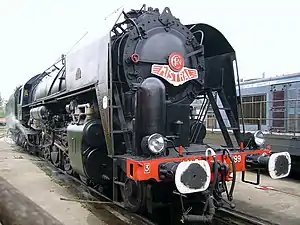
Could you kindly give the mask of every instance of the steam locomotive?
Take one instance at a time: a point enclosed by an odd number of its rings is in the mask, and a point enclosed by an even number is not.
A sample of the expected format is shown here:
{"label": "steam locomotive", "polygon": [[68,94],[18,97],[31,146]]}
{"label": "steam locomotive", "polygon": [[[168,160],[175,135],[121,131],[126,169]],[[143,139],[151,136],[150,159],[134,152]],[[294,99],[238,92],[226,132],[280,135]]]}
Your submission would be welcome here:
{"label": "steam locomotive", "polygon": [[[150,214],[161,207],[171,206],[180,208],[182,222],[211,222],[217,208],[228,202],[222,194],[226,194],[229,201],[233,200],[234,187],[237,171],[243,172],[243,182],[252,182],[245,179],[246,170],[268,169],[271,177],[275,179],[286,177],[291,169],[290,155],[286,152],[271,154],[271,149],[265,147],[263,134],[259,131],[254,134],[242,134],[240,130],[238,107],[240,103],[236,90],[235,75],[235,51],[220,31],[209,25],[200,23],[184,25],[175,17],[167,7],[161,12],[157,9],[144,7],[126,12],[122,9],[114,13],[106,22],[106,29],[91,43],[62,57],[59,61],[43,72],[33,77],[15,91],[10,98],[6,107],[8,125],[14,141],[30,152],[38,153],[69,174],[78,177],[88,185],[101,191],[113,201],[133,212]],[[206,129],[203,122],[209,104],[212,106],[227,146],[205,145]],[[191,104],[198,99],[202,99],[202,108],[196,114]],[[224,109],[230,122],[230,127],[226,127],[220,111]],[[223,109],[216,104],[216,97],[220,97]],[[234,133],[234,138],[229,137],[230,128]],[[231,189],[226,187],[231,181]]]}

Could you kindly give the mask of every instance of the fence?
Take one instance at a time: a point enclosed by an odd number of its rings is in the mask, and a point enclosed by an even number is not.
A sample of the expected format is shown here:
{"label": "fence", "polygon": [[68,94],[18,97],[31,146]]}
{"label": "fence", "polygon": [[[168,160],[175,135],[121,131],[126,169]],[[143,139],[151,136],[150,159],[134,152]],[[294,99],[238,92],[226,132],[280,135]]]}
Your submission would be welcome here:
{"label": "fence", "polygon": [[[267,100],[266,95],[257,94],[259,95],[243,96],[242,99],[243,121],[242,119],[240,105],[238,109],[239,113],[239,118],[240,125],[244,121],[245,131],[252,131],[261,130],[265,132],[276,133],[287,133],[296,135],[300,133],[300,98],[291,98],[287,99],[284,95],[274,98],[274,94],[272,100]],[[211,107],[209,107],[208,112],[205,118],[205,124],[209,131],[219,130],[219,126]],[[223,110],[221,114],[226,125],[229,126],[229,122],[227,118],[226,114]],[[199,109],[201,104],[198,103],[195,107]],[[219,99],[218,101],[218,105],[221,106]],[[241,129],[243,128],[241,125]]]}
{"label": "fence", "polygon": [[[289,126],[280,127],[276,127],[272,126],[272,122],[275,120],[271,118],[244,118],[244,123],[245,131],[255,131],[260,130],[267,133],[285,134],[289,135],[293,135],[297,136],[300,135],[299,125],[300,123],[300,118],[279,118],[281,119],[276,118],[275,121],[279,121],[279,120],[283,121],[287,124],[288,122]],[[205,118],[204,123],[207,129],[208,130],[213,132],[214,131],[219,131],[220,129],[217,120],[214,116],[210,114]],[[242,124],[243,120],[241,118],[239,119],[240,125],[240,129],[243,130],[243,126]],[[229,125],[229,122],[227,118],[223,118],[225,124]],[[262,123],[262,121],[267,121],[267,125]],[[247,121],[250,121],[251,119],[251,124],[247,124]]]}

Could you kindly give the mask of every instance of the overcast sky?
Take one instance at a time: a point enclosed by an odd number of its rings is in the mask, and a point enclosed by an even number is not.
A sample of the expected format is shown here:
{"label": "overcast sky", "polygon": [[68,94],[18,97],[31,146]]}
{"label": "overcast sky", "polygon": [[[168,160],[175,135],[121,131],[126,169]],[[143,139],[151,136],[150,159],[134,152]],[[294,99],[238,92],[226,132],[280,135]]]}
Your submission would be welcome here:
{"label": "overcast sky", "polygon": [[[172,13],[184,23],[201,22],[213,25],[223,33],[236,50],[238,60],[240,77],[251,78],[260,77],[263,72],[270,76],[286,73],[300,72],[300,62],[299,58],[300,50],[300,33],[299,29],[300,19],[299,15],[300,9],[300,2],[289,0],[258,0],[244,1],[236,0],[204,1],[148,0],[141,1],[131,0],[131,4],[125,9],[140,8],[144,2],[148,6],[156,7],[161,9],[165,6],[169,6]],[[80,0],[0,0],[0,70],[0,93],[6,100],[15,87],[50,66],[62,53],[66,53],[71,47],[87,30],[98,26],[101,30],[101,22],[105,16],[126,2],[118,0],[100,0],[94,1]]]}

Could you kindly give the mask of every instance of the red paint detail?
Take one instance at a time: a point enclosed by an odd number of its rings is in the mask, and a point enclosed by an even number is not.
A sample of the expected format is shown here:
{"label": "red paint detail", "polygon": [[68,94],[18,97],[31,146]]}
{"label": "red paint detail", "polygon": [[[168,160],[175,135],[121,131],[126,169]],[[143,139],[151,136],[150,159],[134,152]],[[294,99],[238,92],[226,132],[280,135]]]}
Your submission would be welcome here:
{"label": "red paint detail", "polygon": [[[213,180],[213,171],[212,169],[214,161],[212,155],[206,158],[205,155],[196,155],[194,156],[187,156],[181,157],[179,156],[175,158],[159,158],[151,160],[136,161],[135,159],[127,159],[126,163],[127,165],[127,177],[136,181],[144,181],[148,180],[153,179],[159,182],[161,181],[159,177],[159,167],[160,163],[173,162],[192,161],[197,159],[202,160],[206,159],[209,164],[211,168],[212,175],[211,176],[211,183]],[[261,154],[259,155],[265,154],[269,155],[271,154],[270,150],[264,149],[266,150],[256,150],[238,151],[232,152],[232,157],[239,156],[241,157],[241,161],[236,163],[236,171],[238,172],[242,171],[246,171],[246,165],[245,163],[247,155],[256,154]],[[220,152],[216,157],[218,161],[225,163],[230,167],[231,163],[230,159],[227,155],[223,156]],[[145,169],[145,165],[150,165],[150,171],[146,174],[144,173]],[[231,170],[226,177],[226,182],[231,180],[230,174]],[[133,168],[133,175],[130,174],[130,167],[131,163]],[[218,175],[221,177],[221,174]]]}
{"label": "red paint detail", "polygon": [[134,53],[131,57],[131,60],[135,63],[136,63],[140,60],[140,56],[139,55],[135,53],[135,55]]}
{"label": "red paint detail", "polygon": [[261,186],[257,185],[259,186],[255,186],[255,188],[262,190],[274,190],[274,188],[265,186]]}
{"label": "red paint detail", "polygon": [[151,68],[151,73],[160,77],[164,79],[174,86],[178,86],[184,84],[184,83],[193,79],[197,79],[198,77],[198,72],[196,69],[192,69],[184,67],[180,72],[175,72],[167,65],[163,65],[153,64]]}
{"label": "red paint detail", "polygon": [[179,155],[182,156],[183,154],[183,147],[181,146],[179,146]]}
{"label": "red paint detail", "polygon": [[244,148],[244,143],[242,141],[240,144],[240,150],[243,150]]}
{"label": "red paint detail", "polygon": [[171,54],[170,55],[168,61],[170,67],[174,72],[178,72],[182,70],[184,66],[184,58],[180,53],[175,52]]}
{"label": "red paint detail", "polygon": [[298,194],[282,190],[274,188],[274,187],[265,186],[261,186],[258,185],[254,187],[261,190],[265,190],[265,191],[269,190],[279,192],[285,194],[291,195],[296,197],[300,197],[300,194]]}

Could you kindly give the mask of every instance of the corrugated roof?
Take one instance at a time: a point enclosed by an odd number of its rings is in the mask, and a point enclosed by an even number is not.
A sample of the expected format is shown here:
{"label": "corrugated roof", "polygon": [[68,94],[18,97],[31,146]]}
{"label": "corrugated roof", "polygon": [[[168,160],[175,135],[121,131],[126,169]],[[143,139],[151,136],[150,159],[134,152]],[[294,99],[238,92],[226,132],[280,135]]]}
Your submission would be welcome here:
{"label": "corrugated roof", "polygon": [[241,88],[246,88],[264,86],[268,86],[276,84],[285,83],[296,82],[300,82],[300,73],[292,73],[294,74],[289,74],[285,75],[272,77],[266,78],[259,78],[257,79],[240,82]]}

